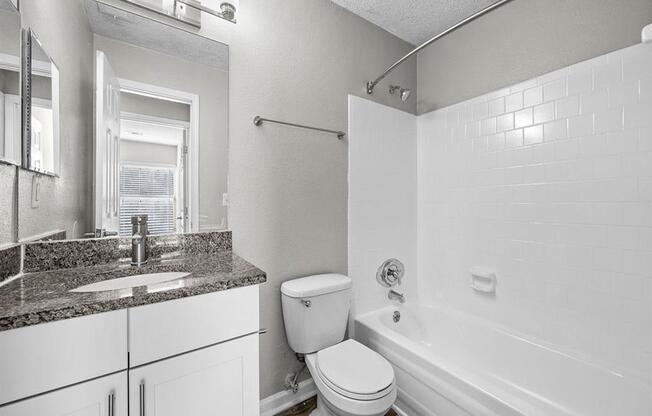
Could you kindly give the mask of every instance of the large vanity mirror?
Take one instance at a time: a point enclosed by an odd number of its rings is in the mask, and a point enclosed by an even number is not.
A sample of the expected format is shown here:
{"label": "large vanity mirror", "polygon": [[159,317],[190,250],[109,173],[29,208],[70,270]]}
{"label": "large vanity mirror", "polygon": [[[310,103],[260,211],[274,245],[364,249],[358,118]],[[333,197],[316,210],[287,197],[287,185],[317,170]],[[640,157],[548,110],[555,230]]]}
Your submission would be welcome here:
{"label": "large vanity mirror", "polygon": [[20,96],[21,62],[21,20],[15,2],[11,0],[0,0],[0,162],[17,165],[21,164],[21,100]]}
{"label": "large vanity mirror", "polygon": [[[35,78],[47,91],[47,78],[42,72],[32,77],[32,109],[29,155],[32,171],[21,170],[18,179],[18,238],[22,241],[100,237],[131,234],[131,216],[148,214],[150,234],[176,233],[221,230],[227,227],[228,130],[227,123],[228,95],[228,46],[224,44],[128,11],[115,2],[88,0],[64,0],[65,6],[50,0],[21,0],[22,27],[29,28],[43,52],[37,60],[53,62],[50,80],[55,80],[54,71],[58,72],[58,118],[58,134],[59,158],[51,161],[45,159],[46,129],[50,120],[43,110],[44,121],[37,117],[36,103],[48,110],[47,102],[35,100]],[[41,124],[40,149],[35,149],[36,121]],[[36,166],[37,150],[41,151],[40,168]],[[37,56],[32,46],[33,63]]]}

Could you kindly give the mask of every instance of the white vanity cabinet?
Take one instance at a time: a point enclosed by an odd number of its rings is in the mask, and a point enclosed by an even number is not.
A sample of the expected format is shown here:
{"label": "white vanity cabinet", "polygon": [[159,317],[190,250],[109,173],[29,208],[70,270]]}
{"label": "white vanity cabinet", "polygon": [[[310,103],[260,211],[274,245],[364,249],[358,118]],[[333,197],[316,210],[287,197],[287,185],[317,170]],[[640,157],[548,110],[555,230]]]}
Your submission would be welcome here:
{"label": "white vanity cabinet", "polygon": [[180,416],[228,415],[233,416],[259,416],[258,285],[253,285],[114,311],[0,332],[0,416]]}
{"label": "white vanity cabinet", "polygon": [[259,298],[257,285],[240,288],[133,308],[129,312],[129,340],[130,362],[129,379],[130,401],[130,415],[145,416],[211,416],[215,415],[244,416],[255,416],[259,414],[258,334],[259,326],[258,306]]}
{"label": "white vanity cabinet", "polygon": [[254,416],[259,414],[258,375],[258,334],[253,334],[193,352],[139,367],[129,372],[130,408],[130,415],[151,416],[204,415]]}
{"label": "white vanity cabinet", "polygon": [[0,408],[0,415],[7,416],[128,416],[128,405],[127,372],[125,371],[112,375],[103,377],[41,395],[30,399],[20,401]]}

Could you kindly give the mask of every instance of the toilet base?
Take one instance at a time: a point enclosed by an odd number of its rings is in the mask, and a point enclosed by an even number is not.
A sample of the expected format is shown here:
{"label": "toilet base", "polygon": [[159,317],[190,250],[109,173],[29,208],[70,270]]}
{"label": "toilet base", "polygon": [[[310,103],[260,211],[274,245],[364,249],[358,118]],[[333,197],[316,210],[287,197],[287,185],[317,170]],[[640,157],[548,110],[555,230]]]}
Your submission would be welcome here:
{"label": "toilet base", "polygon": [[[317,405],[316,409],[311,412],[309,416],[359,416],[347,412],[343,412],[337,409],[333,409],[333,406],[328,403],[322,398],[321,394],[318,393],[317,398]],[[370,415],[364,415],[367,416],[385,416],[386,412]]]}

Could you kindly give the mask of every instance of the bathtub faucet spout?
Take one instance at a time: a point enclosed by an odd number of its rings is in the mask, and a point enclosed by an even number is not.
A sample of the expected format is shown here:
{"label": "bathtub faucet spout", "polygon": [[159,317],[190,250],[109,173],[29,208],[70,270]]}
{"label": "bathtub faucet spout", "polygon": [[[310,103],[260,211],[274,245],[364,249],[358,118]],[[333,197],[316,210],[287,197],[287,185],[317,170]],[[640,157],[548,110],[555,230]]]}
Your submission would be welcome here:
{"label": "bathtub faucet spout", "polygon": [[396,290],[391,289],[388,293],[388,299],[393,300],[397,300],[401,303],[405,303],[406,299],[404,294],[394,291]]}

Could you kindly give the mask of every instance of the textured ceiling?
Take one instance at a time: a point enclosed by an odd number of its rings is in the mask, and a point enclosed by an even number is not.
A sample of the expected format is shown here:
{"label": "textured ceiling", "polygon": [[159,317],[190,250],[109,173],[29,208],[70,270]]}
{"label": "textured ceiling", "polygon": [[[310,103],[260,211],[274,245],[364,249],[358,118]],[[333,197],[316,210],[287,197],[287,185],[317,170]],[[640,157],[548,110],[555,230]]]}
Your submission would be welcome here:
{"label": "textured ceiling", "polygon": [[495,2],[497,0],[332,0],[332,1],[404,40],[414,45],[418,45],[438,33],[450,27],[459,21]]}
{"label": "textured ceiling", "polygon": [[97,3],[93,0],[86,0],[85,5],[91,29],[96,34],[130,43],[139,46],[202,64],[228,71],[228,46],[222,43],[159,23],[149,19],[102,4]]}

